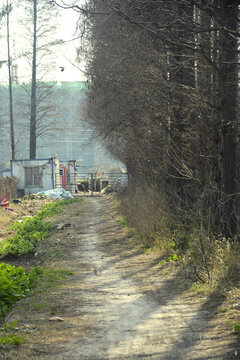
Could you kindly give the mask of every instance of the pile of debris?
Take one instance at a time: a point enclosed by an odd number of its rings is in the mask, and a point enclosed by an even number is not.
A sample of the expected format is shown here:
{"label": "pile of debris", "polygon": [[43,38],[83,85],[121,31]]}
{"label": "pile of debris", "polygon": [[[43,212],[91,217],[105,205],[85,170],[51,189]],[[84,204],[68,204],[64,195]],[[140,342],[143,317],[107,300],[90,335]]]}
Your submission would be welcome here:
{"label": "pile of debris", "polygon": [[64,188],[60,188],[58,189],[48,190],[46,191],[38,192],[37,195],[43,195],[49,198],[60,199],[66,199],[73,198],[73,196],[68,190],[67,192]]}

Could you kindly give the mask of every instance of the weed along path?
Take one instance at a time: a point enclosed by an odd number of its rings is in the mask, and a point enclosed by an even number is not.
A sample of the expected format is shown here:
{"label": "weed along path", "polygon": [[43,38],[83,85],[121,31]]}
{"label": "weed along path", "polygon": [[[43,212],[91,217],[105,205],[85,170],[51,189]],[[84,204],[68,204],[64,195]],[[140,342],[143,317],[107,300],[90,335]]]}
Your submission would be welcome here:
{"label": "weed along path", "polygon": [[83,203],[74,203],[65,208],[61,215],[53,219],[53,225],[68,224],[68,226],[55,227],[50,237],[42,242],[36,255],[40,264],[54,273],[55,269],[61,269],[62,274],[69,274],[60,286],[53,287],[42,284],[42,292],[37,291],[30,296],[20,301],[8,318],[8,322],[18,319],[18,332],[25,337],[25,343],[18,347],[0,349],[1,359],[21,360],[25,359],[88,360],[133,360],[137,359],[166,360],[181,360],[240,359],[240,354],[236,339],[224,319],[224,315],[219,315],[217,310],[221,305],[221,298],[211,297],[203,299],[196,298],[191,291],[180,283],[181,270],[170,275],[162,274],[158,254],[145,255],[141,253],[136,247],[132,246],[126,230],[121,227],[117,219],[111,197],[103,198],[86,198]]}

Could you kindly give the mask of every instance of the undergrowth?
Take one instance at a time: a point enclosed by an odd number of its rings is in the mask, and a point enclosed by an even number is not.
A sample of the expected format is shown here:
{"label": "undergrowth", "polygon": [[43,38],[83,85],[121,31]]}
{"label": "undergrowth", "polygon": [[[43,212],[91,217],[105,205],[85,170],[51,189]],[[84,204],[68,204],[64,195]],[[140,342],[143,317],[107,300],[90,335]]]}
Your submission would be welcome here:
{"label": "undergrowth", "polygon": [[24,338],[22,336],[18,336],[13,333],[8,333],[1,336],[0,337],[0,344],[7,345],[20,345],[24,342]]}
{"label": "undergrowth", "polygon": [[0,318],[3,318],[7,311],[12,308],[15,303],[26,295],[36,282],[38,276],[41,272],[40,268],[35,267],[29,272],[25,271],[22,267],[16,267],[8,264],[2,263],[0,265]]}
{"label": "undergrowth", "polygon": [[[64,270],[42,270],[41,268],[35,267],[27,272],[21,267],[17,267],[4,263],[0,263],[0,319],[3,319],[5,315],[13,306],[16,302],[26,296],[29,292],[36,285],[40,286],[39,283],[46,285],[46,292],[51,283],[56,283],[59,279],[63,279],[68,273]],[[46,204],[36,216],[23,219],[12,224],[11,224],[10,228],[16,231],[16,235],[0,243],[0,256],[4,256],[12,254],[18,256],[24,255],[35,251],[36,246],[39,241],[48,236],[51,227],[50,222],[43,220],[60,213],[63,206],[76,202],[79,202],[79,199],[71,199]],[[22,340],[14,335],[5,334],[0,337],[0,343],[7,344],[20,344]]]}
{"label": "undergrowth", "polygon": [[5,322],[1,328],[0,326],[0,344],[3,344],[4,346],[9,345],[21,345],[24,341],[24,337],[22,336],[17,335],[15,332],[17,330],[16,328],[18,321],[16,320],[8,324]]}
{"label": "undergrowth", "polygon": [[119,209],[122,216],[121,225],[134,228],[134,238],[141,246],[144,251],[160,251],[166,260],[161,260],[160,265],[169,263],[175,266],[183,268],[183,272],[191,281],[209,285],[213,289],[217,289],[225,294],[234,284],[238,284],[240,280],[240,244],[237,240],[225,238],[222,234],[215,234],[209,229],[207,219],[202,219],[190,213],[185,218],[180,221],[166,209],[166,205],[163,199],[156,197],[156,191],[146,188],[144,192],[136,190],[132,193],[121,194],[119,199],[120,203]]}

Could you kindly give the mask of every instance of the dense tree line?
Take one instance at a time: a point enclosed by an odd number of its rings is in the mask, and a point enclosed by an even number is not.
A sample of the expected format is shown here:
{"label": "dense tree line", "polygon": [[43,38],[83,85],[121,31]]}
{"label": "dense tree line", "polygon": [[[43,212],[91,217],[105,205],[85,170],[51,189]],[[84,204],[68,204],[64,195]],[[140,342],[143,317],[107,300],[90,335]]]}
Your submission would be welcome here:
{"label": "dense tree line", "polygon": [[143,192],[151,187],[153,191],[151,206],[157,209],[160,203],[164,211],[170,214],[178,224],[185,224],[188,217],[201,219],[211,230],[231,237],[239,235],[239,188],[240,184],[239,121],[239,85],[238,81],[239,65],[239,6],[237,0],[101,0],[89,0],[82,13],[84,18],[83,39],[82,47],[85,45],[89,77],[88,118],[113,155],[126,164],[132,189],[139,188]]}

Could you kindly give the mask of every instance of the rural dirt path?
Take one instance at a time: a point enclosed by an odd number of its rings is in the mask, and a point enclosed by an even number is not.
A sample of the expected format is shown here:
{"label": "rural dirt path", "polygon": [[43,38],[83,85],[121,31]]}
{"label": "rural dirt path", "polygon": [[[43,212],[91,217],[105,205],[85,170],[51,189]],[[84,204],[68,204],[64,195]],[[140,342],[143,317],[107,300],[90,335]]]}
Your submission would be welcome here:
{"label": "rural dirt path", "polygon": [[[198,299],[179,283],[179,274],[161,275],[158,254],[146,255],[130,244],[129,236],[117,220],[111,197],[103,198],[87,198],[83,204],[73,204],[66,207],[61,219],[73,225],[51,235],[52,246],[62,249],[62,254],[55,262],[54,266],[63,267],[74,272],[62,287],[42,296],[42,302],[54,304],[57,314],[63,321],[49,321],[51,316],[47,307],[37,312],[22,310],[25,300],[14,310],[8,321],[18,319],[20,328],[27,329],[27,343],[9,353],[7,359],[14,360],[22,359],[91,360],[133,360],[137,359],[166,360],[183,360],[238,359],[240,354],[231,332],[221,317],[216,316],[216,311],[221,303],[221,299]],[[55,223],[59,223],[59,218],[54,218]]]}

